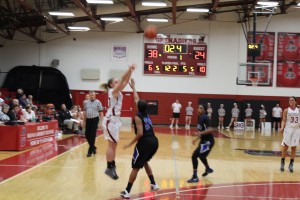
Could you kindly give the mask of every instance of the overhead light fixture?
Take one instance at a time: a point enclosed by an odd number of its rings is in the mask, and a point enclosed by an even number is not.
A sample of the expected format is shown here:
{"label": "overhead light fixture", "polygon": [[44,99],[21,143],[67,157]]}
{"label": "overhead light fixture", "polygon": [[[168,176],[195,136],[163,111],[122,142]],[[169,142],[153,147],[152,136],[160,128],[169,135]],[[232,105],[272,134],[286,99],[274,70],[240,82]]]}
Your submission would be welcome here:
{"label": "overhead light fixture", "polygon": [[279,3],[274,1],[261,1],[257,2],[258,5],[265,6],[269,6],[274,7],[278,6]]}
{"label": "overhead light fixture", "polygon": [[84,27],[72,26],[68,26],[68,29],[71,31],[88,31],[91,29],[88,27]]}
{"label": "overhead light fixture", "polygon": [[122,18],[114,17],[101,17],[100,19],[104,21],[110,21],[119,22],[124,20]]}
{"label": "overhead light fixture", "polygon": [[298,3],[297,6],[300,6],[300,3]]}
{"label": "overhead light fixture", "polygon": [[166,3],[164,2],[157,2],[146,1],[142,2],[143,7],[144,6],[148,6],[161,7],[166,7]]}
{"label": "overhead light fixture", "polygon": [[150,22],[168,22],[168,19],[164,19],[152,18],[148,18],[147,21]]}
{"label": "overhead light fixture", "polygon": [[199,12],[208,13],[209,11],[209,9],[203,8],[187,8],[187,10],[185,11],[190,12]]}
{"label": "overhead light fixture", "polygon": [[52,11],[48,12],[50,15],[55,16],[74,16],[74,14],[70,12],[63,12]]}
{"label": "overhead light fixture", "polygon": [[111,0],[85,0],[88,2],[86,3],[95,4],[113,4],[113,1]]}

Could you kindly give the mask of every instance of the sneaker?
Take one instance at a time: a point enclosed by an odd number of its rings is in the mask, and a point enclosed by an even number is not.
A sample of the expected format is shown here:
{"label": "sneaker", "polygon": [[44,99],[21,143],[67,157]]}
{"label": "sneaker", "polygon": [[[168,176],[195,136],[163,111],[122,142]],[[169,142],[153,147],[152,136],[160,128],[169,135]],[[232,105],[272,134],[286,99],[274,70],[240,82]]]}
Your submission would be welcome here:
{"label": "sneaker", "polygon": [[207,169],[206,169],[204,173],[201,175],[204,177],[208,175],[209,173],[213,173],[215,171],[213,169],[209,168]]}
{"label": "sneaker", "polygon": [[188,129],[188,125],[186,123],[185,128],[186,129]]}
{"label": "sneaker", "polygon": [[281,163],[280,171],[284,171],[284,167],[285,163]]}
{"label": "sneaker", "polygon": [[224,126],[222,126],[222,129],[224,129]]}
{"label": "sneaker", "polygon": [[192,177],[191,179],[187,180],[187,183],[195,183],[199,182],[199,178],[197,177]]}
{"label": "sneaker", "polygon": [[156,184],[151,184],[151,191],[157,191],[159,188],[160,187]]}
{"label": "sneaker", "polygon": [[187,129],[190,129],[190,125],[189,126],[188,124]]}
{"label": "sneaker", "polygon": [[229,127],[229,126],[225,128],[227,129],[231,128]]}
{"label": "sneaker", "polygon": [[175,128],[178,129],[179,128],[178,125],[175,125]]}
{"label": "sneaker", "polygon": [[294,164],[290,163],[288,168],[290,172],[293,172],[293,165]]}
{"label": "sneaker", "polygon": [[168,126],[171,128],[169,129],[173,129],[173,126],[172,125]]}
{"label": "sneaker", "polygon": [[220,126],[218,126],[218,129],[220,129]]}
{"label": "sneaker", "polygon": [[105,174],[107,175],[114,180],[117,180],[119,178],[116,173],[115,168],[108,168],[105,170]]}
{"label": "sneaker", "polygon": [[124,198],[129,199],[130,197],[130,193],[128,193],[126,189],[120,193],[120,196]]}

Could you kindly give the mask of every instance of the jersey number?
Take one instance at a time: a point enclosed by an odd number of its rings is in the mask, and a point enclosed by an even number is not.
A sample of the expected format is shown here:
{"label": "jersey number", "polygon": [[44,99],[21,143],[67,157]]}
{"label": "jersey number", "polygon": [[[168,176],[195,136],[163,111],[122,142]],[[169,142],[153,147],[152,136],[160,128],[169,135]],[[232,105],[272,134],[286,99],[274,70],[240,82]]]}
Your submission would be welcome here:
{"label": "jersey number", "polygon": [[290,123],[298,123],[298,117],[291,117],[291,119]]}

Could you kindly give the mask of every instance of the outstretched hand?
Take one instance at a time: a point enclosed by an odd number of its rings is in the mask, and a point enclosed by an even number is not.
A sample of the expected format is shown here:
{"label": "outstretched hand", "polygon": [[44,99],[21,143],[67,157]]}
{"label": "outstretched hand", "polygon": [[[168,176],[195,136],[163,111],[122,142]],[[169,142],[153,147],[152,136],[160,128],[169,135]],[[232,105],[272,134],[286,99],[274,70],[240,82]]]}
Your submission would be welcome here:
{"label": "outstretched hand", "polygon": [[132,72],[133,71],[136,69],[136,64],[131,64],[130,66],[129,64],[129,68]]}
{"label": "outstretched hand", "polygon": [[129,83],[130,86],[133,90],[135,87],[135,82],[133,78],[132,77]]}

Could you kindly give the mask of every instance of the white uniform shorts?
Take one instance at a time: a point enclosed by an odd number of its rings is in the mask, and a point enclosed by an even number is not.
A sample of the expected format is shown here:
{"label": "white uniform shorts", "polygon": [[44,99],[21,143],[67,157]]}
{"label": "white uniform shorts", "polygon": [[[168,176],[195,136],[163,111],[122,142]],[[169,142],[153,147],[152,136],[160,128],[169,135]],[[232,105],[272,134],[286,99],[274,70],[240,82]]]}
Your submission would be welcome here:
{"label": "white uniform shorts", "polygon": [[106,118],[105,117],[102,123],[104,130],[104,138],[113,142],[117,143],[119,139],[119,132],[122,124],[119,118],[117,117],[113,117],[108,119]]}
{"label": "white uniform shorts", "polygon": [[283,139],[281,145],[284,146],[286,145],[287,146],[293,147],[298,146],[300,137],[300,129],[297,127],[286,127],[284,128]]}

